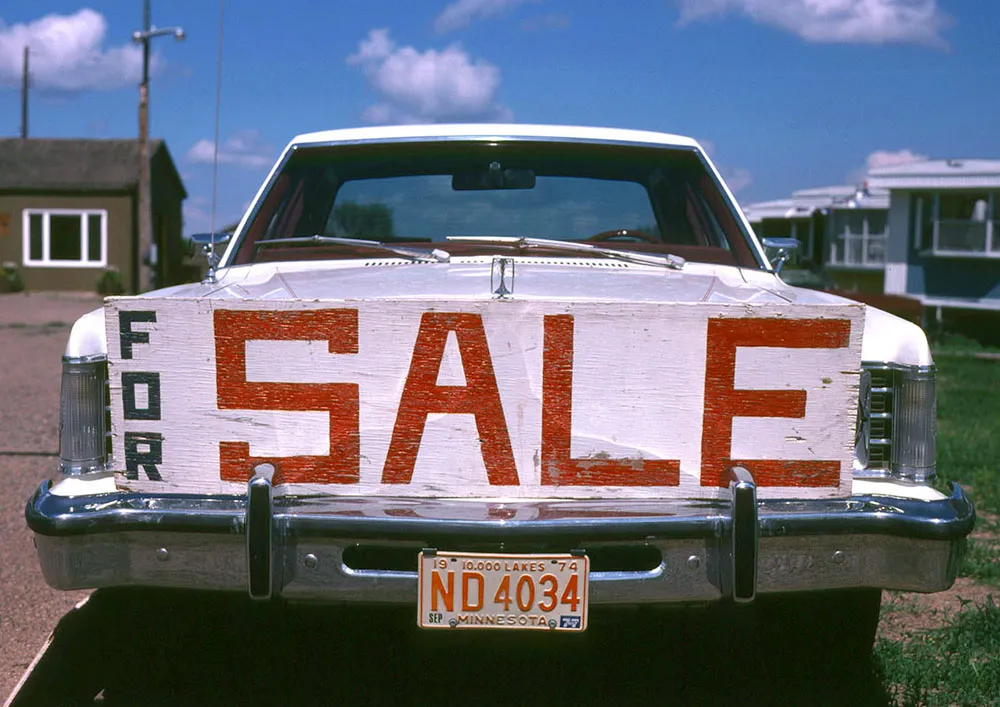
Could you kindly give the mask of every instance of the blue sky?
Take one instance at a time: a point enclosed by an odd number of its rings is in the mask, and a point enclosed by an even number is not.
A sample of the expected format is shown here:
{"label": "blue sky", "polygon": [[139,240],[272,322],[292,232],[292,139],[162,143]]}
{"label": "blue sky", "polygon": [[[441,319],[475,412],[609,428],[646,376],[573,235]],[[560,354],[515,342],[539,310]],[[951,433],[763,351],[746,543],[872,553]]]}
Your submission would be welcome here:
{"label": "blue sky", "polygon": [[[296,133],[383,122],[497,120],[583,124],[649,129],[691,135],[705,142],[742,203],[784,196],[797,189],[857,180],[866,168],[921,157],[1000,158],[1000,4],[991,0],[658,0],[619,2],[592,0],[449,0],[340,2],[227,0],[225,7],[217,226],[236,219],[284,144]],[[0,136],[20,133],[19,85],[22,46],[32,45],[31,135],[39,137],[131,137],[136,134],[139,55],[129,36],[141,23],[141,0],[5,0],[0,6]],[[182,43],[165,36],[156,40],[151,95],[151,132],[165,139],[190,193],[185,210],[185,232],[208,230],[219,8],[217,0],[152,0],[155,26],[183,25],[188,37]]]}

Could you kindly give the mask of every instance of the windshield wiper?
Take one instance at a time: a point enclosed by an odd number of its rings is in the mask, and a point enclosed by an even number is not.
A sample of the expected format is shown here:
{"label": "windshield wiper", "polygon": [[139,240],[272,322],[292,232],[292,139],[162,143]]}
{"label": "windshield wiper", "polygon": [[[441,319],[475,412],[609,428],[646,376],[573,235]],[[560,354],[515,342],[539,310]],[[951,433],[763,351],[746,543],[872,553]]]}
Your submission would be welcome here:
{"label": "windshield wiper", "polygon": [[684,258],[669,253],[663,256],[646,254],[633,251],[610,249],[586,243],[535,238],[499,236],[448,236],[447,241],[502,245],[516,248],[521,251],[536,250],[550,250],[575,252],[592,256],[616,259],[632,263],[658,266],[681,270],[686,262]]}
{"label": "windshield wiper", "polygon": [[257,249],[278,245],[324,245],[347,246],[392,253],[413,261],[424,262],[450,262],[450,254],[446,251],[434,248],[429,251],[398,246],[378,241],[317,235],[260,240],[254,244]]}

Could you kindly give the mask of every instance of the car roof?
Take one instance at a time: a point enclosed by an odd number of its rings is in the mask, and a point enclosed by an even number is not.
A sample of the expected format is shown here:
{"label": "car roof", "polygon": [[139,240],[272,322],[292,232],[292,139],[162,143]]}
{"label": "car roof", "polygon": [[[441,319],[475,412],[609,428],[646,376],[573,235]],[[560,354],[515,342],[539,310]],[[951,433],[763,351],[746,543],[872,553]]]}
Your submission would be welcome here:
{"label": "car roof", "polygon": [[701,149],[699,144],[691,138],[659,132],[600,127],[518,124],[431,124],[366,127],[322,131],[299,135],[292,140],[289,146],[375,142],[457,140],[521,139],[577,142],[595,142],[690,148]]}

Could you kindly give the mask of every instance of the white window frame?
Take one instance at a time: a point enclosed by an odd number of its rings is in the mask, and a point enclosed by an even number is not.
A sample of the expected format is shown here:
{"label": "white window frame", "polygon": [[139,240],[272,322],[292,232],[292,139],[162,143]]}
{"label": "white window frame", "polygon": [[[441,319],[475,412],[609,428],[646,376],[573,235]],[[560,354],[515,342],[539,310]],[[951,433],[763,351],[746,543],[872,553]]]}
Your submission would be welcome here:
{"label": "white window frame", "polygon": [[[928,254],[939,257],[966,258],[979,258],[996,259],[1000,258],[1000,224],[997,211],[996,190],[989,190],[987,194],[987,207],[984,221],[970,219],[941,219],[940,214],[940,208],[941,192],[935,192],[933,196],[932,225],[931,241],[929,247],[921,249],[921,242],[919,236],[915,236],[915,245],[922,254]],[[984,223],[984,248],[975,250],[956,250],[941,247],[941,225],[950,223]]]}
{"label": "white window frame", "polygon": [[[104,209],[55,209],[34,208],[22,210],[22,262],[25,267],[73,268],[102,268],[107,266],[108,212]],[[52,215],[61,216],[76,216],[80,217],[81,260],[55,260],[50,257],[50,220]],[[31,259],[31,239],[30,224],[31,216],[42,216],[42,259]],[[90,238],[89,227],[90,216],[101,216],[100,239],[100,260],[88,260]]]}
{"label": "white window frame", "polygon": [[[882,232],[871,232],[869,226],[869,216],[872,209],[866,209],[858,212],[862,214],[862,233],[851,232],[849,223],[845,223],[842,232],[834,233],[830,245],[830,255],[828,265],[850,269],[885,269],[888,243],[889,226],[887,217],[885,227]],[[847,257],[850,243],[861,241],[861,262],[850,262]],[[869,247],[871,243],[880,241],[883,243],[883,260],[869,260]],[[837,254],[838,243],[842,249],[842,257],[838,259]]]}

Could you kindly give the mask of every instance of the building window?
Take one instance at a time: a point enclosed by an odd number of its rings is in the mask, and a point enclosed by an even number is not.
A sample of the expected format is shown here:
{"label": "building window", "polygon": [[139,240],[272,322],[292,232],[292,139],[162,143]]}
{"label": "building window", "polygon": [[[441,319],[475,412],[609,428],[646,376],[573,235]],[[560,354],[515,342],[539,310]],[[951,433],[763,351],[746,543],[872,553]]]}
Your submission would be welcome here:
{"label": "building window", "polygon": [[879,268],[884,267],[886,258],[887,216],[886,212],[879,210],[839,210],[834,212],[833,221],[834,236],[831,243],[828,264],[850,267],[868,267]]}
{"label": "building window", "polygon": [[944,256],[1000,257],[1000,223],[997,219],[997,196],[995,192],[982,191],[926,193],[918,196],[915,211],[915,245],[921,250]]}
{"label": "building window", "polygon": [[103,267],[107,262],[107,210],[81,210],[49,209],[45,210],[23,210],[23,243],[24,265],[31,267]]}

